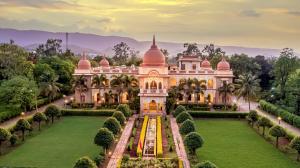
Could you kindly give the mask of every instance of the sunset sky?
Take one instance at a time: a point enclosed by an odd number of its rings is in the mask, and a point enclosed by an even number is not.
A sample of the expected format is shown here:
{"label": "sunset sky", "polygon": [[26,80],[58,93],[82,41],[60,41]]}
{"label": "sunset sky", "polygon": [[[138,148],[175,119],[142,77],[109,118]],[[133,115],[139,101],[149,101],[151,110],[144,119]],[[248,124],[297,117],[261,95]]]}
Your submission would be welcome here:
{"label": "sunset sky", "polygon": [[116,35],[133,37],[138,40],[149,40],[154,33],[158,36],[159,41],[180,42],[214,43],[220,45],[232,45],[252,47],[282,48],[287,47],[294,48],[298,53],[300,50],[300,0],[171,0],[82,0],[0,0],[0,27],[4,28],[31,29],[53,31],[93,33],[101,35]]}

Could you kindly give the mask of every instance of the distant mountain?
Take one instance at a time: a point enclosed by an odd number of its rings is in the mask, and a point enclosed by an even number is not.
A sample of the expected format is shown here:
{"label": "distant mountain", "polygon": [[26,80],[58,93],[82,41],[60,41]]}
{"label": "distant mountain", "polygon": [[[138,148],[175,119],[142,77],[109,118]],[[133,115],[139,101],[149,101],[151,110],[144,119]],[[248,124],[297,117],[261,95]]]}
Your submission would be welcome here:
{"label": "distant mountain", "polygon": [[[141,52],[142,55],[151,45],[151,41],[138,41],[132,38],[127,37],[113,36],[104,36],[92,34],[78,33],[69,33],[69,48],[75,53],[81,53],[85,51],[92,55],[97,54],[104,54],[111,55],[113,46],[118,43],[123,42],[127,43],[130,47]],[[55,38],[63,40],[63,46],[65,49],[66,33],[60,32],[52,32],[33,30],[20,30],[12,29],[0,28],[0,43],[9,42],[11,38],[17,44],[29,50],[35,49],[39,44],[45,43],[47,39],[51,38]],[[230,55],[236,53],[244,53],[250,55],[248,56],[264,55],[268,57],[273,56],[278,56],[280,52],[280,49],[257,48],[242,47],[236,46],[217,46],[222,48],[226,53]],[[160,48],[167,49],[172,56],[174,56],[178,53],[183,51],[183,43],[163,42],[157,42]],[[203,48],[205,44],[199,44],[199,48]],[[159,37],[156,38],[159,39]]]}

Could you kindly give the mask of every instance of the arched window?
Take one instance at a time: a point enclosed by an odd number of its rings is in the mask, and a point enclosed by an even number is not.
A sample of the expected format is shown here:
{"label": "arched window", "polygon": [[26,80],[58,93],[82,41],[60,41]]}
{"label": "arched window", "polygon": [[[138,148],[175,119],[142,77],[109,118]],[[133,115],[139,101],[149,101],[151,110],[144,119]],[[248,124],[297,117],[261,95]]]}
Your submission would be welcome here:
{"label": "arched window", "polygon": [[162,84],[163,83],[159,82],[159,89],[162,89]]}
{"label": "arched window", "polygon": [[147,89],[149,89],[149,86],[148,82],[146,82],[145,87]]}
{"label": "arched window", "polygon": [[157,89],[157,83],[154,81],[152,81],[150,85],[150,89]]}

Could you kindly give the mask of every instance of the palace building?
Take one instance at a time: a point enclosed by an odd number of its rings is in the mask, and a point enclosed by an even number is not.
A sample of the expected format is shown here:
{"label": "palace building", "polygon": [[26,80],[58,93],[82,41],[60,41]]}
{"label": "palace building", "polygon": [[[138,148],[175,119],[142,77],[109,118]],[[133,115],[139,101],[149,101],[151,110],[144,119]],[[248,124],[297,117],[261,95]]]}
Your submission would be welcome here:
{"label": "palace building", "polygon": [[[198,93],[199,95],[192,94],[187,96],[179,96],[178,102],[199,103],[206,103],[219,104],[224,103],[224,98],[218,93],[218,89],[222,86],[224,82],[232,83],[233,77],[233,73],[228,62],[223,58],[217,65],[217,69],[212,69],[210,62],[207,59],[203,60],[196,56],[180,56],[176,65],[168,65],[164,56],[155,42],[155,37],[153,37],[153,42],[149,50],[144,54],[142,63],[139,67],[133,66],[111,66],[105,58],[101,60],[98,67],[92,67],[90,62],[84,54],[78,63],[76,70],[75,68],[74,76],[83,76],[86,80],[87,89],[83,92],[76,89],[75,94],[75,102],[102,104],[100,103],[111,103],[109,99],[109,94],[118,94],[118,92],[109,86],[113,76],[122,74],[131,75],[138,79],[139,85],[140,109],[142,113],[164,113],[165,109],[166,99],[168,95],[168,90],[173,86],[178,86],[182,79],[196,79],[206,85],[206,89],[204,93]],[[98,89],[92,85],[92,80],[95,75],[101,75],[105,74],[107,81],[108,88]],[[113,103],[128,103],[128,94],[126,91],[125,93],[114,98]],[[227,97],[227,102],[232,102],[231,97]]]}

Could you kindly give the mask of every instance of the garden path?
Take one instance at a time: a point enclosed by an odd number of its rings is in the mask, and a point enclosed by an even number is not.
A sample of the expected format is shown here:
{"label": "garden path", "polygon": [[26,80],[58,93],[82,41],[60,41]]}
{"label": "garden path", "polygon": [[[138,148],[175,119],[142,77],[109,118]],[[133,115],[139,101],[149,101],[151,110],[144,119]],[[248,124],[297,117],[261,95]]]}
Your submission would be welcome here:
{"label": "garden path", "polygon": [[300,129],[293,126],[284,121],[281,120],[280,123],[280,125],[277,118],[277,116],[272,115],[258,108],[256,108],[257,113],[260,115],[265,117],[269,119],[274,123],[278,124],[289,132],[296,136],[300,136]]}
{"label": "garden path", "polygon": [[185,148],[181,135],[180,135],[178,126],[175,118],[174,117],[170,117],[171,126],[173,135],[174,143],[175,141],[176,152],[178,156],[178,158],[182,160],[184,165],[184,168],[190,168],[190,164],[188,159],[187,154],[185,150]]}
{"label": "garden path", "polygon": [[131,135],[131,132],[133,128],[135,121],[135,120],[137,116],[136,115],[132,115],[134,116],[130,117],[119,140],[119,141],[111,157],[107,166],[109,168],[117,168],[118,162],[122,157],[126,147],[127,147],[127,143]]}
{"label": "garden path", "polygon": [[[65,105],[64,101],[66,100],[70,100],[71,97],[73,97],[73,95],[69,95],[64,98],[59,99],[49,104],[45,105],[42,106],[38,108],[38,110],[35,110],[35,109],[29,112],[26,112],[24,116],[22,117],[24,118],[26,118],[24,119],[29,118],[33,116],[37,111],[39,112],[43,112],[50,104],[53,104],[59,107],[63,107]],[[11,119],[0,124],[0,127],[3,128],[7,129],[10,128],[16,124],[17,122],[22,116],[18,116],[16,117]]]}

